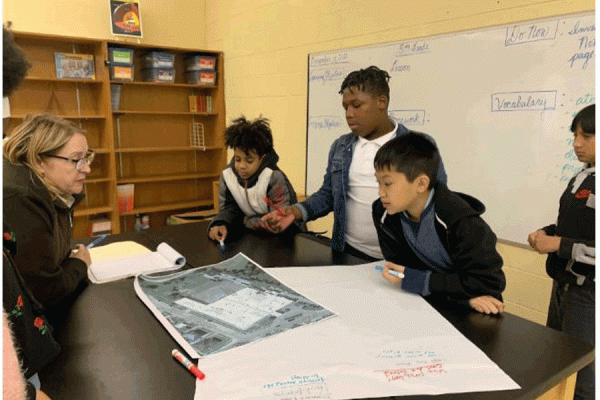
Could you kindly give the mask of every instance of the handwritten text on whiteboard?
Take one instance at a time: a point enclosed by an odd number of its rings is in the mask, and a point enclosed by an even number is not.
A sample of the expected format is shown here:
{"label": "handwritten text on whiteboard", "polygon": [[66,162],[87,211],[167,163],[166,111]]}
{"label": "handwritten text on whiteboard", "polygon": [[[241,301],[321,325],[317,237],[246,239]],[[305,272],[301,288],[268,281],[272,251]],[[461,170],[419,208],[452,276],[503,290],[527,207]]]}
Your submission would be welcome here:
{"label": "handwritten text on whiteboard", "polygon": [[533,92],[517,92],[495,93],[490,96],[492,101],[491,108],[491,112],[504,111],[533,111],[555,109],[557,93],[556,91],[537,91]]}

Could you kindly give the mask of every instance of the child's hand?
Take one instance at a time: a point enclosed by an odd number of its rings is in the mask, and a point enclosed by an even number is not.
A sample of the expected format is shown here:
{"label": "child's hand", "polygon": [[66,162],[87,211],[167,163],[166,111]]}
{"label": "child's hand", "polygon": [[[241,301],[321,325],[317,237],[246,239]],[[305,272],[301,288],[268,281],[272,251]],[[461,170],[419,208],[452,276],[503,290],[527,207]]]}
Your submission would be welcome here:
{"label": "child's hand", "polygon": [[528,235],[528,242],[531,247],[535,249],[535,246],[537,239],[541,233],[545,232],[544,231],[540,229],[537,230],[533,232]]}
{"label": "child's hand", "polygon": [[477,297],[469,300],[469,304],[471,307],[479,312],[487,314],[494,314],[501,313],[505,307],[504,303],[494,297],[487,295]]}
{"label": "child's hand", "polygon": [[214,226],[210,228],[209,233],[209,238],[216,241],[224,240],[226,238],[227,234],[227,227],[224,225],[220,225],[218,226]]}
{"label": "child's hand", "polygon": [[396,277],[390,274],[389,271],[392,270],[402,273],[404,273],[405,267],[385,260],[384,265],[385,269],[382,273],[382,276],[391,283],[394,284],[399,284],[402,282],[402,278]]}
{"label": "child's hand", "polygon": [[269,229],[274,233],[278,233],[286,229],[297,219],[301,219],[301,214],[300,210],[296,207],[292,206],[286,206],[279,209],[270,212],[264,215],[261,220],[265,222],[269,225]]}
{"label": "child's hand", "polygon": [[544,230],[538,230],[528,235],[528,241],[531,247],[539,253],[541,254],[545,254],[558,251],[560,246],[561,237],[557,236],[550,236],[546,234]]}

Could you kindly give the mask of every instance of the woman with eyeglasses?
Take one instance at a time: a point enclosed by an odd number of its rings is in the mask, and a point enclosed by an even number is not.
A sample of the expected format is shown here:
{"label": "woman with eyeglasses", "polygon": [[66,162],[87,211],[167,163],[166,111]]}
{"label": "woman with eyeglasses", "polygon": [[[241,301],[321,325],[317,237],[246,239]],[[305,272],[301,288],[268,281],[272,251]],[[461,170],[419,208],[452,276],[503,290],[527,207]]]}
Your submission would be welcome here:
{"label": "woman with eyeglasses", "polygon": [[79,288],[87,283],[87,269],[91,263],[89,251],[82,245],[78,245],[75,251],[71,250],[73,208],[85,197],[82,193],[86,177],[90,170],[90,165],[94,158],[94,152],[90,150],[83,132],[69,121],[46,114],[40,114],[27,117],[5,140],[3,147],[4,160],[3,167],[3,221],[14,233],[17,247],[14,261],[23,278],[33,295],[46,309],[46,315],[51,324],[60,323]]}

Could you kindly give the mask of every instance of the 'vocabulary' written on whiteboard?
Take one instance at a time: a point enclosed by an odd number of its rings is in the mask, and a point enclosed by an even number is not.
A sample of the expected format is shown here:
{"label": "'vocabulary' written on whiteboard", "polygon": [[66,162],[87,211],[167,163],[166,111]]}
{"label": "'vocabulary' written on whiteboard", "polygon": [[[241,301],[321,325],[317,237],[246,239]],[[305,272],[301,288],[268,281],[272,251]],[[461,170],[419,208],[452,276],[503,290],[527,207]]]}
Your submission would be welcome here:
{"label": "'vocabulary' written on whiteboard", "polygon": [[533,111],[540,110],[555,109],[556,105],[556,91],[537,91],[535,92],[518,92],[498,93],[492,94],[492,100],[491,111]]}

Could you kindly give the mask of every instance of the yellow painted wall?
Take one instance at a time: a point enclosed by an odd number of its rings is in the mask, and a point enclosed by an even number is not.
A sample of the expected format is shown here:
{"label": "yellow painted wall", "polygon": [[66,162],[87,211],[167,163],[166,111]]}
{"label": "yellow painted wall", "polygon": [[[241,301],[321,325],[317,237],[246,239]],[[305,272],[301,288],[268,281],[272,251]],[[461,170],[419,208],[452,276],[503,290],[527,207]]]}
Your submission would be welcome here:
{"label": "yellow painted wall", "polygon": [[[552,16],[594,10],[593,0],[368,0],[211,0],[207,5],[207,45],[224,51],[226,62],[225,66],[227,113],[229,120],[243,113],[250,118],[262,115],[271,119],[276,149],[281,157],[280,166],[286,173],[299,193],[303,192],[305,185],[307,97],[307,55],[312,53],[474,29]],[[499,243],[498,248],[505,261],[505,270],[508,282],[505,297],[508,311],[540,323],[545,323],[551,285],[544,268],[545,257],[528,250]],[[331,230],[332,220],[331,216],[310,224],[312,230]]]}
{"label": "yellow painted wall", "polygon": [[[281,157],[280,165],[300,194],[304,191],[305,181],[307,70],[307,54],[312,53],[474,29],[566,14],[594,10],[594,0],[312,0],[183,0],[176,2],[142,0],[141,7],[144,36],[141,43],[221,50],[225,55],[225,89],[228,121],[242,114],[250,118],[262,115],[271,119],[276,148]],[[3,0],[4,21],[12,20],[15,30],[107,39],[111,38],[107,1],[73,0]],[[540,323],[545,322],[551,283],[544,270],[545,257],[528,250],[500,243],[497,247],[504,259],[508,283],[505,295],[508,311]],[[331,217],[314,222],[310,227],[314,230],[331,229]]]}
{"label": "yellow painted wall", "polygon": [[[138,42],[137,39],[125,38],[111,35],[109,0],[3,0],[3,22],[11,21],[13,30],[19,31],[100,39],[122,40]],[[179,0],[175,2],[156,0],[140,0],[140,6],[143,38],[139,39],[139,43],[143,43],[188,48],[206,48],[205,0]]]}

